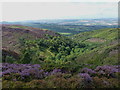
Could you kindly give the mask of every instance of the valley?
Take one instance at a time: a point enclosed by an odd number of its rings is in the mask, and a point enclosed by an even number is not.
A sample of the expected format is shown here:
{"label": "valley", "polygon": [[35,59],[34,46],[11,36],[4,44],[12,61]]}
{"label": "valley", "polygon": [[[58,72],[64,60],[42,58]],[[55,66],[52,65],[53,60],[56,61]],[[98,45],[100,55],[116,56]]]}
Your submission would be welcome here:
{"label": "valley", "polygon": [[[1,24],[2,30],[2,48],[3,76],[3,87],[5,87],[5,89],[7,84],[7,88],[19,88],[19,87],[26,88],[42,88],[46,87],[48,88],[52,87],[61,88],[65,87],[72,88],[85,88],[114,87],[118,88],[119,87],[117,78],[119,74],[119,70],[118,55],[120,55],[118,51],[119,45],[118,41],[119,39],[118,34],[119,28],[101,27],[99,28],[96,26],[90,29],[91,26],[86,26],[66,25],[62,25],[64,26],[53,24],[32,24],[26,25],[25,23],[25,26],[20,24],[3,24],[2,26]],[[103,83],[103,82],[103,78],[108,83],[105,87]],[[77,28],[80,27],[86,31],[79,31],[82,30]],[[67,27],[69,28],[73,28],[69,30],[67,29],[63,29]],[[47,26],[49,28],[43,28]],[[89,28],[88,32],[87,28]],[[8,83],[12,83],[10,84],[8,85]],[[62,31],[61,30],[64,30],[64,32]],[[97,86],[100,85],[99,87]]]}

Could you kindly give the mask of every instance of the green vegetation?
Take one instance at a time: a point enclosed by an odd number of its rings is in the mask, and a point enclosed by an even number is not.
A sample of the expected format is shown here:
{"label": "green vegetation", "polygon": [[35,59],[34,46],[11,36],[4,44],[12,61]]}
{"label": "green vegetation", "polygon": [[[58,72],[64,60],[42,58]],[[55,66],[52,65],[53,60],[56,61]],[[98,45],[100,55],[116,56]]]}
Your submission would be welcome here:
{"label": "green vegetation", "polygon": [[[117,35],[118,29],[114,29],[110,28],[112,29],[106,29],[96,30],[88,32],[84,32],[73,36],[68,37],[62,36],[51,36],[46,34],[45,38],[41,38],[33,40],[23,39],[25,38],[19,39],[19,40],[21,48],[20,53],[21,58],[16,62],[18,63],[22,63],[27,64],[31,63],[32,64],[41,64],[41,67],[42,65],[44,69],[49,70],[55,68],[65,68],[73,70],[73,71],[76,70],[76,72],[80,70],[81,68],[85,67],[94,68],[99,65],[116,65],[118,64],[117,53],[118,46],[117,39]],[[85,64],[90,64],[88,65]]]}
{"label": "green vegetation", "polygon": [[98,38],[106,40],[109,42],[111,41],[109,40],[114,40],[118,38],[117,35],[118,37],[118,29],[110,28],[112,29],[106,29],[96,30],[88,32],[84,32],[73,36],[71,37],[80,42],[82,42],[88,39],[93,38]]}
{"label": "green vegetation", "polygon": [[2,41],[3,47],[3,48],[7,48],[7,50],[16,51],[14,52],[20,53],[20,48],[21,46],[19,42],[23,40],[23,39],[28,40],[34,40],[40,38],[44,38],[46,34],[53,36],[57,36],[60,34],[47,30],[46,30],[35,28],[25,26],[17,25],[3,25],[2,29],[3,28],[2,34],[3,38],[2,36],[3,43]]}
{"label": "green vegetation", "polygon": [[90,47],[87,47],[86,51],[85,49],[85,54],[84,52],[76,59],[77,63],[82,64],[83,62],[83,65],[87,63],[88,64],[89,64],[93,65],[89,67],[93,68],[99,65],[114,65],[118,64],[118,46],[119,48],[118,41],[118,30],[120,29],[114,29],[110,28],[112,29],[106,29],[96,30],[88,32],[81,33],[70,37],[71,38],[76,41],[80,42],[81,43],[87,44]]}
{"label": "green vegetation", "polygon": [[[20,70],[16,69],[15,70],[20,73],[14,74],[14,70],[9,69],[12,74],[7,75],[4,75],[3,80],[4,87],[8,87],[12,88],[16,87],[29,88],[42,88],[46,87],[63,88],[77,88],[90,87],[94,88],[101,87],[119,87],[118,82],[116,77],[119,77],[119,73],[114,71],[115,70],[117,70],[118,60],[118,56],[120,53],[118,52],[118,48],[120,45],[118,42],[119,37],[117,36],[118,32],[119,29],[113,28],[109,29],[106,29],[96,30],[88,32],[85,32],[71,36],[54,35],[44,34],[44,38],[35,38],[34,40],[34,37],[31,39],[23,37],[20,37],[18,41],[19,41],[19,54],[20,58],[16,60],[12,56],[7,56],[3,62],[7,62],[5,66],[10,67],[12,65],[7,64],[7,63],[11,63],[15,67],[19,66],[21,71],[22,70],[26,69],[23,73],[18,71]],[[83,74],[82,71],[83,68],[88,68],[87,74]],[[98,71],[102,69],[96,70],[98,69],[100,65],[103,70],[104,71]],[[113,70],[113,74],[111,76],[111,67]],[[71,33],[61,33],[67,35]],[[5,67],[5,74],[7,73],[8,74]],[[106,86],[104,86],[105,81],[106,82]],[[88,72],[88,71],[92,72],[92,74]],[[38,69],[39,73],[36,72]],[[82,73],[82,76],[81,74],[77,73]],[[100,73],[103,72],[102,74]]]}
{"label": "green vegetation", "polygon": [[28,29],[28,27],[26,26],[14,25],[8,26],[11,28],[19,28],[24,29]]}
{"label": "green vegetation", "polygon": [[[69,35],[73,35],[83,32],[85,32],[89,31],[102,29],[107,28],[113,28],[117,27],[113,25],[112,26],[106,25],[89,25],[91,26],[85,25],[78,25],[80,24],[76,25],[75,23],[75,26],[73,22],[73,24],[64,24],[50,23],[20,23],[21,25],[30,26],[35,28],[39,28],[46,29],[60,33],[68,33],[72,33],[70,34]],[[65,36],[66,36],[66,34],[64,34]],[[68,34],[67,35],[67,37],[68,35]]]}
{"label": "green vegetation", "polygon": [[[21,43],[23,47],[21,51],[22,53],[20,62],[25,64],[25,63],[29,64],[27,63],[40,64],[44,64],[42,65],[49,63],[49,66],[51,62],[51,64],[53,67],[53,69],[55,65],[57,69],[58,68],[61,68],[67,64],[69,65],[70,63],[74,62],[75,59],[79,53],[80,49],[82,49],[86,47],[85,44],[81,44],[74,41],[66,37],[60,36],[55,36],[57,37],[53,36],[55,37],[49,36],[47,34],[47,39],[42,39],[32,40],[22,41],[25,42],[23,46],[23,43]],[[50,69],[50,67],[47,68]]]}
{"label": "green vegetation", "polygon": [[61,33],[59,34],[66,35],[71,35],[71,33]]}

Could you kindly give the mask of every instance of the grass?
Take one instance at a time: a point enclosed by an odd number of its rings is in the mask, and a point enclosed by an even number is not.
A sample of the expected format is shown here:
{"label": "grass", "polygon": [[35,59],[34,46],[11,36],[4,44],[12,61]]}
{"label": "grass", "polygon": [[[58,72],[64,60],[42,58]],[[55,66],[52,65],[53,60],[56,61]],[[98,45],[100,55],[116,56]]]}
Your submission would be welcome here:
{"label": "grass", "polygon": [[13,25],[8,27],[13,28],[19,28],[23,29],[27,29],[29,28],[25,26]]}
{"label": "grass", "polygon": [[63,33],[59,32],[60,34],[65,35],[71,35],[71,33]]}
{"label": "grass", "polygon": [[[92,38],[96,38],[106,40],[107,43],[107,41],[111,42],[111,41],[116,39],[118,37],[117,33],[118,35],[118,29],[113,28],[109,29],[104,29],[96,30],[88,32],[84,32],[79,34],[77,34],[73,36],[70,37],[80,42],[83,42],[88,40]],[[94,43],[95,43],[95,42],[94,41]],[[105,42],[104,41],[104,43],[105,43]]]}

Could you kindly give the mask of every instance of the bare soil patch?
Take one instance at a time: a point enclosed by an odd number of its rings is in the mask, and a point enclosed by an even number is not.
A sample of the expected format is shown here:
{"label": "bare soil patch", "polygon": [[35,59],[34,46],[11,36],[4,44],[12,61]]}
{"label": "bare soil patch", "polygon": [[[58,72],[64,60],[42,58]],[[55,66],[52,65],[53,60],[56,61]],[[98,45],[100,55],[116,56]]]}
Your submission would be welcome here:
{"label": "bare soil patch", "polygon": [[105,42],[106,40],[99,38],[91,38],[86,41],[93,42]]}

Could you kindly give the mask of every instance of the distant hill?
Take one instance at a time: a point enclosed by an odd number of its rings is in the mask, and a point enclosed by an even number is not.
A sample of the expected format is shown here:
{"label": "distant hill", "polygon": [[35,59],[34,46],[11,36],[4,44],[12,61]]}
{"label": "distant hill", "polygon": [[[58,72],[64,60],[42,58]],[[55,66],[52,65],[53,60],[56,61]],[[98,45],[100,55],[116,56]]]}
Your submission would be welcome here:
{"label": "distant hill", "polygon": [[49,30],[54,31],[63,35],[68,36],[77,34],[83,32],[89,31],[102,29],[107,28],[117,28],[118,24],[117,23],[117,18],[108,18],[108,19],[103,18],[101,19],[57,19],[53,20],[55,19],[47,20],[32,20],[26,21],[10,22],[1,22],[4,24],[16,24],[26,26],[28,26],[36,28],[48,29]]}
{"label": "distant hill", "polygon": [[20,39],[33,40],[39,38],[45,38],[45,35],[48,35],[46,34],[54,36],[60,35],[52,31],[48,30],[40,29],[26,26],[18,25],[4,25],[6,24],[2,25],[0,27],[2,27],[2,48],[3,48],[7,50],[16,51],[14,52],[19,52],[19,47],[20,49],[19,43]]}

